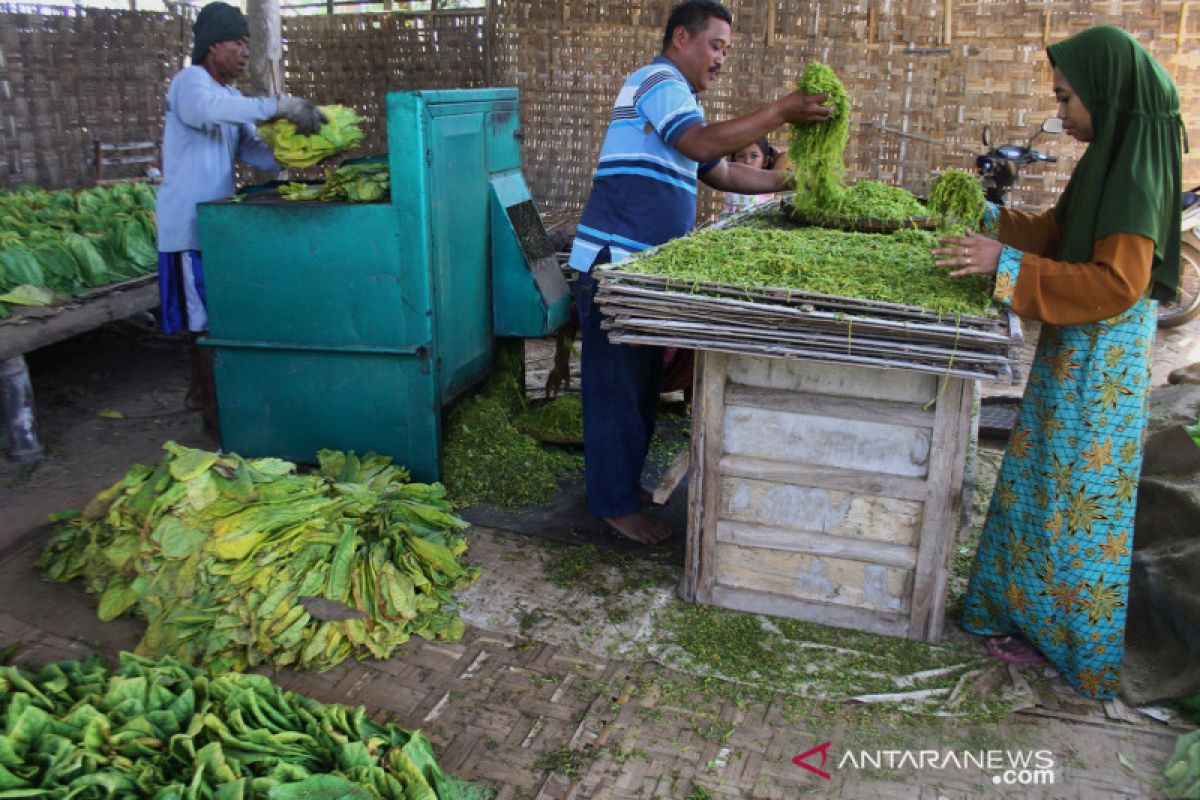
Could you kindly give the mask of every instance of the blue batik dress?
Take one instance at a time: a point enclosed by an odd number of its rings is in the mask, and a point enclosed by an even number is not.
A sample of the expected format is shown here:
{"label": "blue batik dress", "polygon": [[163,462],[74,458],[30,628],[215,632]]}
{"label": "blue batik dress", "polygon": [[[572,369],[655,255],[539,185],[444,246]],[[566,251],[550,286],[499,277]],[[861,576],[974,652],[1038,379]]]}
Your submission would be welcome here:
{"label": "blue batik dress", "polygon": [[[1023,294],[1020,304],[1050,317],[1073,315],[1097,297],[1121,305],[1111,294],[1132,295],[1132,305],[1107,319],[1083,324],[1044,324],[1020,411],[1012,431],[986,519],[965,600],[964,625],[978,634],[1021,634],[1031,641],[1081,694],[1096,698],[1111,698],[1119,688],[1138,477],[1141,465],[1156,309],[1144,290],[1150,274],[1138,266],[1125,275],[1127,286],[1117,290],[1080,285],[1067,304],[1080,307],[1054,314],[1055,295],[1068,296],[1071,291],[1052,286],[1055,262],[1036,259],[1037,274],[1029,279],[1043,284],[1021,292],[1024,253],[1005,246],[997,274],[996,299],[1010,305]],[[1143,257],[1154,244],[1139,237],[1117,236],[1123,243],[1117,263],[1134,252]],[[1063,265],[1076,268],[1075,280],[1091,265]]]}

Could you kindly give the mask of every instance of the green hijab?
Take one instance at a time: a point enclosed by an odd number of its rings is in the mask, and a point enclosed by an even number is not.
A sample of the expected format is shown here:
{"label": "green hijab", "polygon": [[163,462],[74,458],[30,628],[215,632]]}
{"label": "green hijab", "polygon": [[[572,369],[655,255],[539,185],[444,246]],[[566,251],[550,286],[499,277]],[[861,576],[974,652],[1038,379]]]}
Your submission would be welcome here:
{"label": "green hijab", "polygon": [[1090,261],[1095,240],[1117,233],[1136,234],[1155,241],[1151,281],[1152,297],[1162,300],[1175,300],[1179,279],[1182,172],[1182,154],[1186,135],[1180,115],[1178,93],[1172,79],[1130,34],[1112,25],[1090,28],[1047,48],[1051,63],[1061,71],[1091,115],[1094,138],[1075,168],[1055,210],[1063,236],[1058,258],[1073,262]]}

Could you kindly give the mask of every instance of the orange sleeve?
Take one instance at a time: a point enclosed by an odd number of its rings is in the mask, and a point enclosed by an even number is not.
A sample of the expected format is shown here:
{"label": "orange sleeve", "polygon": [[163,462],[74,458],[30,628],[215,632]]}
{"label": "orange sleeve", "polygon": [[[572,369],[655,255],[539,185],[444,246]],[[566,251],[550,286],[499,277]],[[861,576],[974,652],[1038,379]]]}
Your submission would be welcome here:
{"label": "orange sleeve", "polygon": [[1053,208],[1034,213],[1019,211],[1000,206],[998,240],[1003,244],[1011,246],[1023,252],[1039,255],[1048,255],[1057,253],[1060,242],[1060,231]]}
{"label": "orange sleeve", "polygon": [[[1005,242],[1024,251],[1015,283],[1011,288],[1011,307],[1018,315],[1057,325],[1075,325],[1095,322],[1115,316],[1130,308],[1148,288],[1154,251],[1154,241],[1138,235],[1121,233],[1096,240],[1091,261],[1084,263],[1065,262],[1044,257],[1013,243]],[[1036,236],[1033,226],[1023,227],[1023,222],[1016,227],[1020,235]],[[1057,225],[1052,235],[1057,239]]]}

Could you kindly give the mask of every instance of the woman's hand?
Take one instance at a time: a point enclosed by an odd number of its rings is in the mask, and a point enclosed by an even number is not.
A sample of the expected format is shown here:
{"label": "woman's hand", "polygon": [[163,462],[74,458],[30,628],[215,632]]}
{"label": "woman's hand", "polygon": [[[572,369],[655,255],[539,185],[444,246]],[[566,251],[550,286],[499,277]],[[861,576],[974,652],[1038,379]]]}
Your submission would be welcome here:
{"label": "woman's hand", "polygon": [[936,266],[951,268],[950,277],[956,277],[971,275],[992,275],[996,272],[1002,247],[1000,243],[983,235],[968,230],[965,236],[958,237],[948,236],[939,239],[943,246],[932,250]]}

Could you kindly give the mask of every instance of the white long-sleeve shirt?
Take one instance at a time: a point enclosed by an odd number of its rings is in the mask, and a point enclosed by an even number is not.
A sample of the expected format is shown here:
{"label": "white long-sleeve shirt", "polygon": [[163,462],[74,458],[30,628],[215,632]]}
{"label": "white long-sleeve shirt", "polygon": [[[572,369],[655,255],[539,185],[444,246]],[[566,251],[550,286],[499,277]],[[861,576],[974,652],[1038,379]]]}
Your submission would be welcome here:
{"label": "white long-sleeve shirt", "polygon": [[276,171],[281,169],[270,149],[257,135],[255,124],[276,116],[278,104],[276,98],[247,98],[232,86],[219,84],[202,66],[189,66],[176,75],[168,88],[163,140],[163,180],[157,195],[158,251],[165,252],[199,249],[196,207],[198,203],[225,198],[235,193],[234,164],[237,159],[259,169]]}

